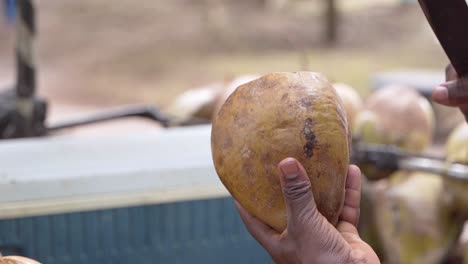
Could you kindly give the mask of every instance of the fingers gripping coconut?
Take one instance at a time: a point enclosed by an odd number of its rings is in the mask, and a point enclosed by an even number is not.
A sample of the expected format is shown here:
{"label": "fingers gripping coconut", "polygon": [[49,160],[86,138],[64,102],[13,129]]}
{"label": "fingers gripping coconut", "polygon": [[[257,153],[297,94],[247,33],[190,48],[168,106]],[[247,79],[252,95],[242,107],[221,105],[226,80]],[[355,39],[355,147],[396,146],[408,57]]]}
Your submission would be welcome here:
{"label": "fingers gripping coconut", "polygon": [[3,257],[0,257],[0,264],[42,264],[34,260],[29,259],[24,257],[16,256],[7,256]]}
{"label": "fingers gripping coconut", "polygon": [[307,172],[317,207],[330,223],[336,225],[343,206],[346,176],[349,163],[348,134],[348,126],[345,111],[333,87],[322,75],[306,72],[297,73],[277,73],[269,74],[237,88],[223,105],[213,123],[212,134],[212,151],[215,167],[220,179],[235,199],[250,213],[279,232],[286,228],[287,218],[277,166],[279,162],[287,157],[293,157],[301,163]]}
{"label": "fingers gripping coconut", "polygon": [[[342,101],[347,114],[347,117],[350,129],[353,130],[353,126],[357,123],[365,124],[362,129],[364,138],[370,143],[379,143],[377,136],[372,134],[375,129],[364,127],[368,125],[372,126],[373,122],[374,123],[372,119],[377,118],[373,113],[369,111],[363,112],[364,104],[362,99],[359,94],[349,85],[341,83],[335,83],[333,85],[340,97]],[[362,182],[361,205],[359,227],[359,232],[363,240],[370,244],[377,254],[381,255],[381,247],[378,234],[379,234],[375,224],[374,213],[374,209],[375,207],[373,193],[374,192],[372,183],[365,179]],[[359,115],[360,121],[355,121]]]}
{"label": "fingers gripping coconut", "polygon": [[249,232],[266,250],[276,263],[314,263],[318,264],[339,263],[380,263],[374,251],[360,238],[356,227],[359,219],[361,176],[359,169],[355,166],[348,166],[349,158],[349,134],[347,120],[341,101],[330,83],[320,74],[308,72],[278,73],[269,74],[237,88],[222,107],[214,121],[212,133],[212,149],[215,166],[221,180],[235,199],[241,217]]}

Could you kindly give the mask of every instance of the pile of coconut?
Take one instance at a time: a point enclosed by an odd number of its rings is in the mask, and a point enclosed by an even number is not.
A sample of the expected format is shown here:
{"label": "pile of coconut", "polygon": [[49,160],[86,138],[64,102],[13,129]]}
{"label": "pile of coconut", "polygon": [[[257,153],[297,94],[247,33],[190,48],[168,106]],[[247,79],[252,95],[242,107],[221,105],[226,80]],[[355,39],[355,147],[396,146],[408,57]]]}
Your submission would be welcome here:
{"label": "pile of coconut", "polygon": [[[255,74],[241,76],[184,93],[167,110],[181,123],[192,118],[198,118],[213,122],[212,139],[213,160],[219,177],[230,193],[251,213],[278,231],[283,230],[286,225],[286,215],[278,179],[277,163],[287,156],[294,156],[304,165],[312,184],[312,189],[319,209],[332,224],[336,224],[344,196],[345,169],[350,161],[352,139],[366,143],[394,145],[413,153],[420,154],[437,149],[449,162],[468,164],[468,125],[463,123],[457,126],[435,115],[433,104],[415,89],[401,85],[390,85],[376,90],[365,99],[351,86],[343,83],[330,83],[323,75],[307,72],[293,73],[275,73],[262,76]],[[460,235],[468,218],[468,181],[452,179],[439,175],[415,171],[383,171],[370,164],[357,164],[364,174],[360,229],[361,235],[377,252],[386,263],[437,264],[454,257],[462,258],[464,253],[468,264],[468,237]],[[434,139],[438,126],[437,121],[444,130],[452,130],[448,137],[442,140],[445,144],[434,146]]]}

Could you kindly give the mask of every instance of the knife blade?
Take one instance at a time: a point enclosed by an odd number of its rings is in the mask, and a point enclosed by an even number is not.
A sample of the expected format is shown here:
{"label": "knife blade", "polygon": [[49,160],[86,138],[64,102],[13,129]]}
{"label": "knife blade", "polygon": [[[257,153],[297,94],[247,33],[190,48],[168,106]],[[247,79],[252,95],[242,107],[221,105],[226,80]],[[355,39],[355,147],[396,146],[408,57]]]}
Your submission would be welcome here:
{"label": "knife blade", "polygon": [[468,76],[468,5],[466,0],[418,0],[421,7],[431,27],[454,68],[460,77]]}

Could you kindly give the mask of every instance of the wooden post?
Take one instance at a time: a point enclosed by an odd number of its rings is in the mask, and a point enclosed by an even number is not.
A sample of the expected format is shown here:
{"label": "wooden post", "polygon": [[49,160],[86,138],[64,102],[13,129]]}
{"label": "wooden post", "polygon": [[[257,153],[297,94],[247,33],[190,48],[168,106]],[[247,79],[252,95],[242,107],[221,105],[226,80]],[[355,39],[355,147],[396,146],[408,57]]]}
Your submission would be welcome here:
{"label": "wooden post", "polygon": [[33,136],[34,112],[34,98],[36,87],[36,72],[34,50],[34,40],[36,36],[35,10],[32,0],[17,0],[16,5],[17,16],[16,28],[17,32],[16,35],[16,61],[17,65],[16,96],[17,111],[19,115],[19,126],[18,128],[24,136]]}
{"label": "wooden post", "polygon": [[336,43],[337,39],[337,29],[339,16],[338,18],[338,12],[336,4],[336,0],[325,0],[325,22],[326,26],[325,31],[325,43],[329,45],[332,45]]}

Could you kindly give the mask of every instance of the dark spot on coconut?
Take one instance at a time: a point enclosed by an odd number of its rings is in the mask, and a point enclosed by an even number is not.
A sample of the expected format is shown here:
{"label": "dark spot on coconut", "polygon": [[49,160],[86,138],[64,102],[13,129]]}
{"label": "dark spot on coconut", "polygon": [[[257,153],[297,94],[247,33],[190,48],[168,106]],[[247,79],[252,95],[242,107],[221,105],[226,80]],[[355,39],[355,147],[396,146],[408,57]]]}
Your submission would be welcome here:
{"label": "dark spot on coconut", "polygon": [[287,100],[289,96],[288,93],[286,93],[281,97],[281,101],[283,102]]}
{"label": "dark spot on coconut", "polygon": [[307,98],[302,98],[300,102],[302,107],[309,108],[312,106],[312,102]]}
{"label": "dark spot on coconut", "polygon": [[261,139],[265,139],[265,131],[264,130],[260,130],[259,132],[258,130],[258,134]]}
{"label": "dark spot on coconut", "polygon": [[314,153],[313,154],[314,142],[310,141],[308,141],[304,147],[304,152],[307,156],[309,158],[313,157]]}
{"label": "dark spot on coconut", "polygon": [[314,149],[316,145],[316,137],[312,129],[313,121],[311,118],[308,118],[305,120],[303,133],[306,140],[306,144],[304,146],[304,152],[308,158],[309,158],[313,157],[314,153]]}

